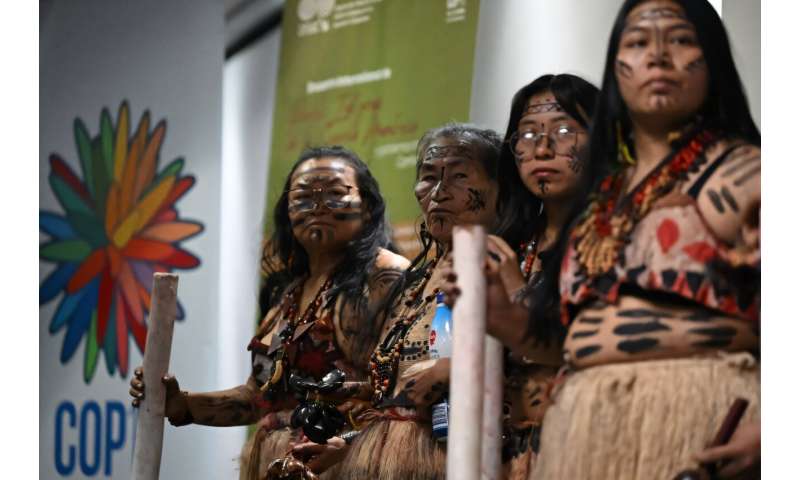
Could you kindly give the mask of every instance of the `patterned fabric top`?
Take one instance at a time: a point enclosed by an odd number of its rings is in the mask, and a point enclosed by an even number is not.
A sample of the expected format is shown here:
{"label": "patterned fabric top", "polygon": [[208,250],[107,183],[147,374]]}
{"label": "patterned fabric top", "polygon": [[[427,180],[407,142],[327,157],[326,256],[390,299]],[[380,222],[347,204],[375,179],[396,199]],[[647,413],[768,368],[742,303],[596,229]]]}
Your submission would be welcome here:
{"label": "patterned fabric top", "polygon": [[730,249],[715,237],[703,219],[692,196],[681,192],[680,183],[672,192],[658,200],[651,211],[638,222],[612,269],[603,274],[591,277],[581,270],[576,258],[575,241],[573,237],[562,263],[560,285],[562,308],[562,320],[567,326],[582,307],[598,299],[608,304],[616,303],[621,290],[630,287],[634,290],[671,294],[721,312],[757,323],[760,315],[760,266],[756,264],[743,268],[734,266],[725,260]]}
{"label": "patterned fabric top", "polygon": [[[345,372],[348,381],[357,379],[356,369],[347,361],[344,353],[336,340],[336,331],[334,323],[334,312],[338,310],[338,305],[322,307],[319,317],[314,321],[298,326],[294,332],[290,348],[285,352],[291,372],[319,381],[326,374],[336,368]],[[253,375],[260,386],[266,383],[271,375],[274,358],[281,346],[280,334],[286,326],[286,322],[280,318],[280,305],[270,310],[256,336],[252,339],[248,348],[252,353]]]}
{"label": "patterned fabric top", "polygon": [[414,319],[402,343],[398,365],[397,378],[401,377],[409,367],[419,362],[430,360],[430,346],[431,324],[436,312],[436,301],[426,302],[422,299],[431,295],[435,295],[435,291],[443,285],[443,269],[440,262],[434,269],[430,278],[412,307],[405,306],[407,296],[412,289],[408,289],[404,292],[398,305],[398,311],[392,312],[392,316],[401,316],[408,315],[409,311],[413,311]]}

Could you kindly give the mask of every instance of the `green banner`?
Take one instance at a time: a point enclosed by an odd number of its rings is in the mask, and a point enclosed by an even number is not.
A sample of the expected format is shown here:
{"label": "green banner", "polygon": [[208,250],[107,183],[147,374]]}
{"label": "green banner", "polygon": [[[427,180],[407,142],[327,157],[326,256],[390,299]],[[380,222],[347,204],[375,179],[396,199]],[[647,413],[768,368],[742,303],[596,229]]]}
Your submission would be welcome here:
{"label": "green banner", "polygon": [[270,213],[280,194],[286,175],[300,152],[307,146],[338,144],[354,150],[367,163],[379,182],[387,203],[389,219],[393,225],[398,246],[405,251],[415,250],[413,223],[420,215],[413,193],[416,142],[426,130],[450,121],[468,121],[479,0],[288,0],[285,5],[268,188],[267,208]]}

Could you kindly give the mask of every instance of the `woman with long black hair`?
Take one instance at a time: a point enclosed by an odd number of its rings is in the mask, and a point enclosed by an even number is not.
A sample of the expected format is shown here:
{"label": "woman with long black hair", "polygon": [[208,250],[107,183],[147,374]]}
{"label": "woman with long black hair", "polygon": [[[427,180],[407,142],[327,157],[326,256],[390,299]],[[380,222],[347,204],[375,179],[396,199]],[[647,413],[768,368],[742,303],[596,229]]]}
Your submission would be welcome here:
{"label": "woman with long black hair", "polygon": [[532,356],[519,355],[509,349],[505,358],[505,389],[504,456],[507,479],[525,479],[535,462],[542,419],[549,403],[547,393],[562,361],[561,351],[566,330],[560,321],[557,297],[560,262],[566,242],[558,243],[559,235],[579,208],[576,201],[592,181],[587,174],[593,170],[584,167],[582,152],[586,144],[598,91],[594,85],[577,76],[569,74],[547,75],[539,77],[519,90],[513,97],[499,170],[509,192],[507,196],[505,222],[499,236],[489,235],[487,265],[497,271],[512,301],[542,305],[546,314],[540,321],[529,324],[525,334],[537,339],[542,351]]}
{"label": "woman with long black hair", "polygon": [[[318,409],[314,427],[326,428],[341,423],[342,417],[336,408],[302,404],[304,394],[317,394],[314,385],[338,395],[341,403],[369,386],[365,383],[367,359],[379,335],[381,326],[369,323],[370,311],[385,295],[388,288],[408,265],[408,260],[383,248],[388,242],[384,213],[385,205],[376,181],[356,154],[341,146],[313,148],[303,151],[288,174],[283,191],[274,209],[274,232],[265,249],[263,263],[266,275],[260,298],[264,318],[248,348],[252,356],[252,373],[245,384],[228,390],[202,393],[181,392],[175,377],[164,377],[167,388],[166,417],[176,426],[192,423],[213,426],[250,425],[262,419],[244,457],[242,476],[249,479],[263,478],[269,461],[287,454],[290,442],[299,440],[312,429],[289,428],[290,416],[302,423],[310,409]],[[144,394],[141,368],[137,371],[130,388],[136,406]],[[338,431],[323,432],[328,438]],[[354,383],[340,385],[344,379]],[[299,412],[296,396],[301,399]]]}
{"label": "woman with long black hair", "polygon": [[[706,0],[628,0],[622,5],[610,38],[603,83],[588,146],[588,165],[607,170],[591,190],[588,206],[571,228],[560,274],[561,318],[568,329],[564,351],[570,370],[557,389],[545,419],[534,478],[553,479],[619,478],[634,479],[670,478],[696,462],[696,455],[712,439],[733,401],[740,396],[751,403],[731,444],[743,446],[727,452],[733,460],[719,472],[726,476],[741,473],[757,459],[760,409],[759,327],[760,279],[759,213],[760,201],[760,134],[753,123],[721,19]],[[520,339],[519,330],[529,316],[511,304],[497,279],[490,286],[489,331],[517,351],[536,353],[535,342]]]}

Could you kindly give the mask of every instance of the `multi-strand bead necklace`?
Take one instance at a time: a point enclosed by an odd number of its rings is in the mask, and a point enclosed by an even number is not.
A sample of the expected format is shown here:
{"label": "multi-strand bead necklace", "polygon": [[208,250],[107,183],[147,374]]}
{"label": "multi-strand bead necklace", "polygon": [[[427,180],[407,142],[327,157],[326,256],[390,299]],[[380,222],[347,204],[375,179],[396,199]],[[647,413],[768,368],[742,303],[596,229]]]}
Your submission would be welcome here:
{"label": "multi-strand bead necklace", "polygon": [[647,215],[656,200],[673,190],[678,181],[686,178],[687,173],[696,170],[705,160],[704,152],[716,138],[709,130],[703,130],[698,133],[670,158],[666,159],[658,166],[628,195],[622,195],[625,176],[625,170],[610,175],[601,182],[599,192],[589,208],[586,216],[575,229],[573,236],[579,264],[588,276],[596,276],[611,270],[617,262],[622,249],[629,242],[631,233],[638,222]]}
{"label": "multi-strand bead necklace", "polygon": [[304,284],[300,283],[286,293],[283,299],[282,314],[282,323],[286,325],[278,334],[281,342],[281,346],[275,357],[273,371],[269,381],[262,387],[262,391],[278,383],[283,379],[284,373],[288,371],[287,351],[294,340],[294,334],[298,327],[315,322],[319,317],[319,312],[325,299],[327,291],[332,287],[332,279],[328,278],[317,292],[314,298],[299,319],[297,317]]}
{"label": "multi-strand bead necklace", "polygon": [[394,386],[402,346],[407,335],[411,328],[419,319],[423,317],[428,307],[436,298],[439,288],[434,289],[432,293],[422,298],[420,298],[441,256],[436,256],[425,268],[425,272],[413,288],[405,297],[401,314],[397,317],[388,333],[372,354],[369,365],[370,371],[370,382],[374,390],[373,397],[373,403],[377,405],[389,394]]}

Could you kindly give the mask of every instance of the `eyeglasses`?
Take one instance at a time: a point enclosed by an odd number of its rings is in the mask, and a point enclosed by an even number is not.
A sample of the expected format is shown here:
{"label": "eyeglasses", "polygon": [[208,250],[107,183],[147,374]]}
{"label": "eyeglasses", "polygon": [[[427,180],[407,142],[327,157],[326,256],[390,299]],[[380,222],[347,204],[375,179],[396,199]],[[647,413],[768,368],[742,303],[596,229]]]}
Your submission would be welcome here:
{"label": "eyeglasses", "polygon": [[532,130],[518,131],[513,134],[507,142],[512,153],[519,162],[527,158],[531,158],[534,151],[541,139],[546,139],[548,148],[552,148],[555,153],[561,155],[569,155],[574,154],[577,147],[578,134],[585,133],[584,131],[568,125],[559,125],[546,132],[537,132]]}
{"label": "eyeglasses", "polygon": [[351,200],[345,199],[353,192],[359,189],[353,186],[338,184],[323,188],[299,188],[291,189],[287,191],[289,209],[293,212],[305,212],[312,211],[322,205],[332,210],[348,208],[351,204]]}

